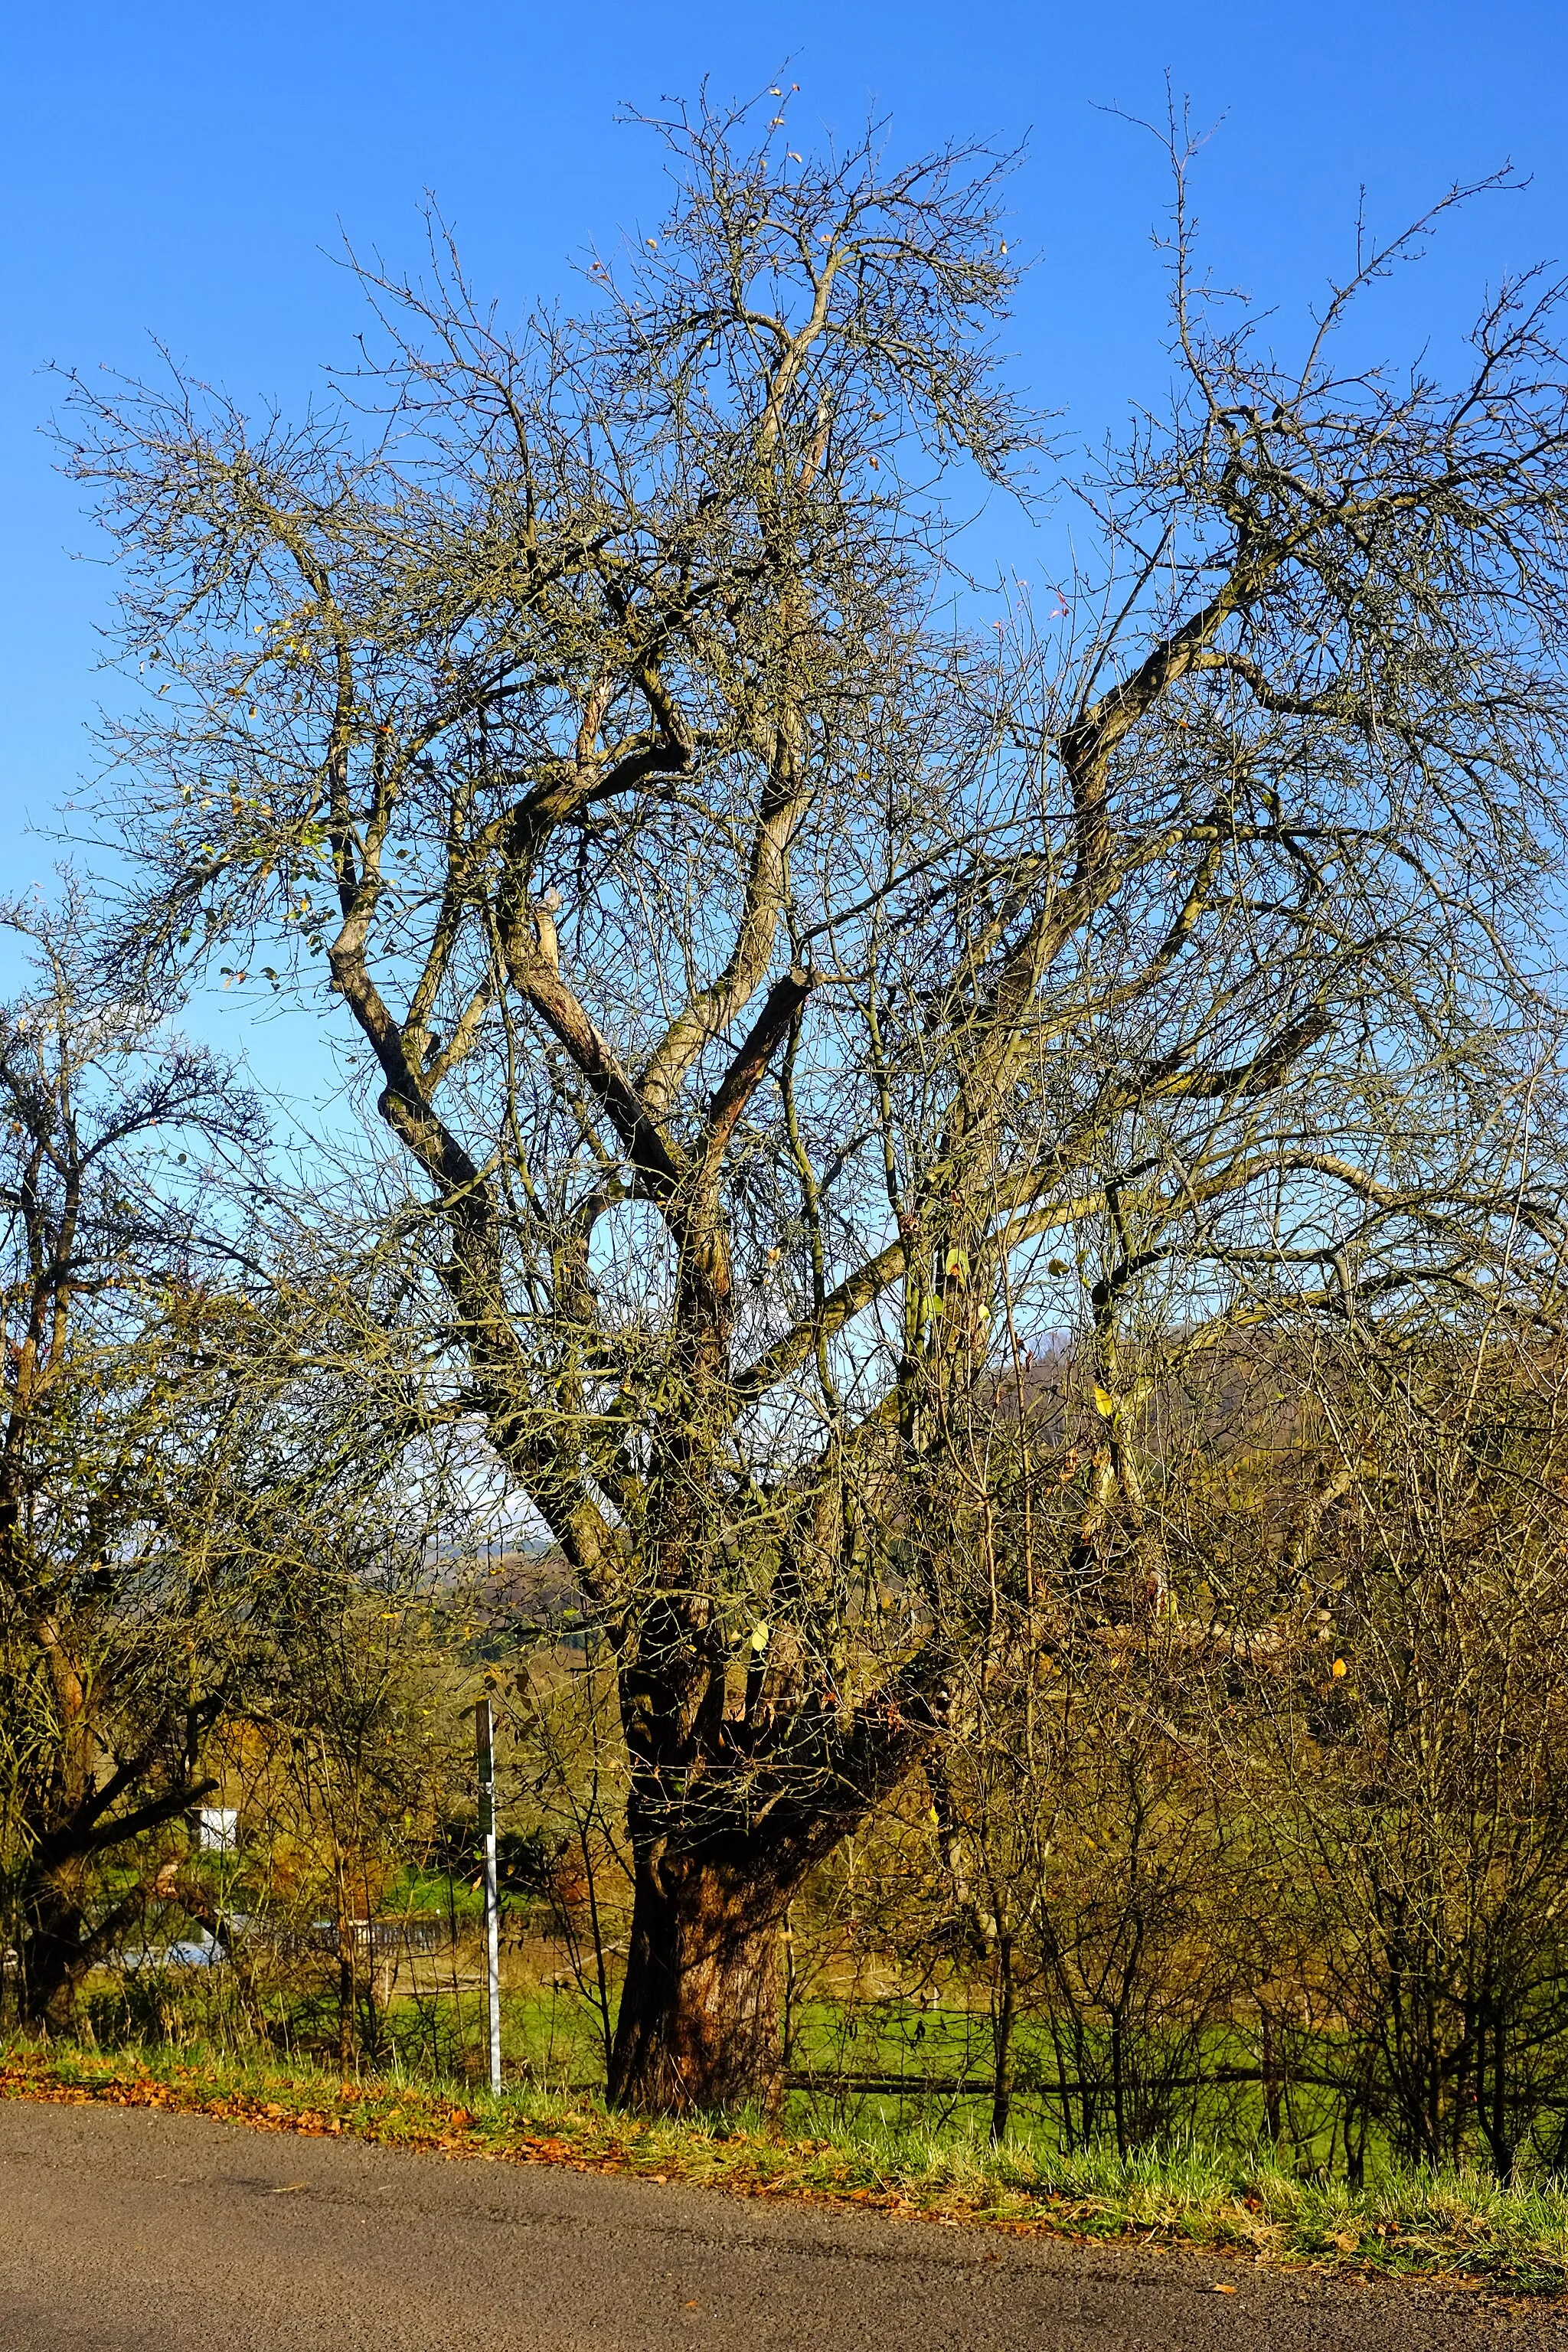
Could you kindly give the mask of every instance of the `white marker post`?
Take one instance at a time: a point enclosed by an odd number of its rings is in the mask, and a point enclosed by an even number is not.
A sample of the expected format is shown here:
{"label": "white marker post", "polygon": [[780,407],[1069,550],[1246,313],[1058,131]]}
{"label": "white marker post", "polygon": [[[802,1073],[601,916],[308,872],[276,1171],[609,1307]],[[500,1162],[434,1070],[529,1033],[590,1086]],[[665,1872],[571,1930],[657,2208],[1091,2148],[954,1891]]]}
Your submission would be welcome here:
{"label": "white marker post", "polygon": [[478,1769],[479,1827],[483,1843],[489,2088],[499,2097],[502,2088],[499,1948],[499,1869],[494,1782],[492,1706],[487,1696],[476,1705],[476,1748]]}

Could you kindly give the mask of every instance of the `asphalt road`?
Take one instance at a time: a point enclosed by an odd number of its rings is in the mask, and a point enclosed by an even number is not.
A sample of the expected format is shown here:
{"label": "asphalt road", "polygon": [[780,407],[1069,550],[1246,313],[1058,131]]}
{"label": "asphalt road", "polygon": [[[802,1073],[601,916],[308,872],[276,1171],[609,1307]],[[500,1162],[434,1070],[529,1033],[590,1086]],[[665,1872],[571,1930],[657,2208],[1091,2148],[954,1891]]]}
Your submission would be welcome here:
{"label": "asphalt road", "polygon": [[1568,2347],[1568,2315],[1554,2309],[1507,2310],[1473,2293],[1344,2283],[1182,2254],[1152,2256],[746,2200],[730,2194],[254,2131],[205,2117],[0,2101],[0,2344],[6,2352],[777,2352],[826,2346],[855,2352],[997,2352],[1015,2347],[1071,2347],[1073,2352],[1436,2352],[1436,2347]]}

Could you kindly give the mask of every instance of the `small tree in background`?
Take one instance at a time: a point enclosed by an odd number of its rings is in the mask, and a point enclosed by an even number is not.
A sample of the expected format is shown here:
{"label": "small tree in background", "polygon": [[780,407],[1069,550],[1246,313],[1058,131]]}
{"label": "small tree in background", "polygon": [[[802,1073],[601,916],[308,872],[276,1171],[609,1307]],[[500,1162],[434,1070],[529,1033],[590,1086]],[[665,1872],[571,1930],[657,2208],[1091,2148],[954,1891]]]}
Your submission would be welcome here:
{"label": "small tree in background", "polygon": [[202,1737],[229,1705],[247,1643],[227,1484],[243,1475],[248,1418],[215,1366],[232,1340],[237,1301],[216,1286],[207,1197],[212,1155],[249,1156],[260,1138],[257,1109],[221,1062],[182,1043],[147,1009],[106,998],[87,975],[81,906],[68,900],[59,918],[9,917],[36,952],[38,984],[0,1013],[0,1214],[4,1215],[5,1383],[0,1444],[0,1672],[6,1858],[25,2016],[54,2019],[94,1959],[109,1954],[148,1902],[157,1865],[142,1868],[154,1840],[212,1791],[200,1763]]}
{"label": "small tree in background", "polygon": [[[8,927],[34,953],[37,984],[0,1012],[0,1191],[6,1355],[0,1412],[0,1871],[24,2019],[59,2023],[85,1978],[166,1905],[224,1934],[190,1856],[201,1802],[222,1792],[242,1728],[343,1743],[406,1696],[418,1644],[386,1637],[429,1578],[447,1483],[431,1464],[427,1407],[412,1418],[378,1333],[374,1267],[334,1286],[317,1249],[289,1245],[287,1203],[264,1178],[264,1126],[253,1099],[217,1057],[182,1040],[157,1006],[106,992],[92,971],[91,926],[70,893],[57,915],[11,910]],[[413,1774],[428,1746],[405,1727],[399,1769]],[[365,1772],[356,1802],[376,1809],[375,1775]]]}
{"label": "small tree in background", "polygon": [[1558,2104],[1568,2031],[1568,1977],[1560,1920],[1568,1898],[1568,1727],[1561,1699],[1561,1661],[1568,1630],[1563,1368],[1555,1341],[1508,1348],[1483,1335],[1466,1349],[1452,1333],[1427,1349],[1343,1349],[1318,1404],[1324,1459],[1340,1464],[1342,1492],[1301,1560],[1320,1637],[1262,1689],[1253,1804],[1346,2032],[1349,2074],[1345,2142],[1353,2174],[1362,2165],[1369,2121],[1412,2163],[1483,2161],[1507,2181],[1522,2158],[1555,2162],[1563,2141]]}

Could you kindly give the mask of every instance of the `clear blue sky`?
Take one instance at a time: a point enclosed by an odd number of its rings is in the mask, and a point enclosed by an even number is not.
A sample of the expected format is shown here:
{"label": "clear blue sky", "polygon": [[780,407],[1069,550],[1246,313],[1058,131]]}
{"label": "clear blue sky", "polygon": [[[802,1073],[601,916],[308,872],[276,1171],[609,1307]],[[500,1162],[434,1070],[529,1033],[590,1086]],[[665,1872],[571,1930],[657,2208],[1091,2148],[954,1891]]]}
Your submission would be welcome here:
{"label": "clear blue sky", "polygon": [[0,578],[0,888],[47,875],[57,850],[25,827],[47,824],[89,759],[83,726],[103,686],[92,674],[112,581],[98,564],[70,560],[93,544],[37,431],[52,403],[43,363],[142,365],[151,334],[240,399],[301,403],[357,323],[351,287],[325,256],[342,229],[394,259],[414,257],[416,203],[429,186],[454,221],[472,276],[516,305],[565,284],[567,257],[658,211],[658,156],[647,137],[614,126],[616,104],[691,90],[707,73],[722,94],[754,90],[789,59],[805,131],[855,129],[870,109],[889,113],[900,149],[964,132],[1030,142],[1014,192],[1018,243],[1037,257],[1016,333],[1021,374],[1080,438],[1097,439],[1163,380],[1158,281],[1148,238],[1164,194],[1153,146],[1100,109],[1159,113],[1166,68],[1202,121],[1221,122],[1198,187],[1208,247],[1219,272],[1291,309],[1350,253],[1359,186],[1375,227],[1393,227],[1447,184],[1510,159],[1534,180],[1526,195],[1485,203],[1447,233],[1424,268],[1384,299],[1375,322],[1393,351],[1447,337],[1500,270],[1538,256],[1568,260],[1568,8],[1563,1],[1321,0],[1294,9],[1120,0],[938,5],[917,0],[840,0],[840,5],[521,5],[519,0],[320,0],[247,7],[36,5],[13,9],[4,51],[7,242],[0,290],[0,503],[7,541]]}

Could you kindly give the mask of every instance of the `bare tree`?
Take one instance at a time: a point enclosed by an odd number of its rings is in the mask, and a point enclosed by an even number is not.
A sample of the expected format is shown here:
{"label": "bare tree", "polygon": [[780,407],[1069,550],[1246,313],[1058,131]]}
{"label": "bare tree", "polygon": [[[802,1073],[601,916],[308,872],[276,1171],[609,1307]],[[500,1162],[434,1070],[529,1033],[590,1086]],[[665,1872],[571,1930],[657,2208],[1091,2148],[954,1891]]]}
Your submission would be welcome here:
{"label": "bare tree", "polygon": [[1565,1625],[1561,1348],[1459,1343],[1454,1334],[1441,1349],[1342,1349],[1318,1417],[1321,1453],[1352,1470],[1304,1560],[1320,1636],[1261,1690],[1255,1815],[1310,1927],[1310,1947],[1341,2021],[1347,2156],[1357,2171],[1369,2117],[1412,2163],[1485,2161],[1505,2180],[1531,2146],[1551,2163],[1562,2143],[1562,2067],[1568,1994],[1559,1920],[1568,1889],[1568,1811],[1560,1667]]}
{"label": "bare tree", "polygon": [[1294,1309],[1363,1318],[1479,1292],[1506,1306],[1552,1277],[1558,1238],[1542,1002],[1528,968],[1558,854],[1567,433],[1555,289],[1510,286],[1481,318],[1464,381],[1335,371],[1345,309],[1411,242],[1363,259],[1289,367],[1194,280],[1178,146],[1173,413],[1083,481],[1091,553],[1052,608],[963,581],[952,548],[964,502],[1021,481],[1039,429],[1007,394],[991,340],[1013,290],[994,157],[958,148],[900,167],[875,139],[822,162],[794,150],[784,93],[754,110],[663,122],[676,184],[668,216],[618,264],[592,259],[584,316],[535,315],[514,335],[472,295],[438,227],[422,281],[363,268],[384,349],[331,419],[257,424],[198,385],[77,387],[68,449],[123,548],[127,653],[157,688],[107,792],[144,879],[123,933],[127,960],[226,959],[229,979],[336,999],[355,1068],[424,1190],[400,1228],[442,1380],[560,1545],[615,1645],[628,1756],[636,1906],[610,2087],[631,2105],[721,2104],[777,2084],[775,1947],[792,1891],[928,1748],[987,1600],[972,1570],[984,1507],[952,1436],[1020,1333],[1085,1325],[1099,1420],[1081,1467],[1074,1606],[1133,1618],[1165,1601],[1138,1464],[1139,1346]]}
{"label": "bare tree", "polygon": [[[249,1154],[259,1133],[256,1108],[220,1061],[179,1041],[146,1007],[104,1000],[84,971],[81,905],[69,899],[58,918],[13,912],[10,925],[37,950],[40,984],[0,1013],[0,1214],[5,1256],[5,1368],[0,1437],[0,1650],[5,1832],[25,2014],[48,2019],[145,1906],[156,1871],[134,1868],[140,1841],[179,1822],[215,1785],[201,1771],[201,1738],[223,1710],[243,1648],[223,1474],[233,1467],[234,1415],[224,1412],[221,1328],[233,1302],[212,1292],[204,1177],[213,1151]],[[121,1865],[116,1896],[95,1901],[105,1859]]]}
{"label": "bare tree", "polygon": [[[79,895],[54,909],[9,909],[5,926],[36,961],[36,983],[0,1013],[0,1235],[4,1244],[5,1383],[0,1403],[0,1887],[18,1955],[21,2012],[32,2021],[58,2021],[89,1973],[166,1901],[219,1931],[199,1877],[180,1866],[199,1846],[195,1809],[231,1780],[233,1750],[247,1727],[269,1740],[312,1730],[341,1745],[383,1705],[393,1648],[406,1681],[408,1640],[387,1641],[385,1598],[426,1583],[447,1476],[407,1442],[437,1422],[426,1402],[404,1410],[394,1359],[379,1345],[375,1268],[361,1265],[353,1297],[320,1278],[321,1250],[288,1247],[290,1204],[261,1179],[265,1129],[258,1104],[221,1057],[180,1037],[164,1006],[105,992],[93,975],[91,924]],[[379,1507],[387,1465],[395,1467],[395,1510]]]}

